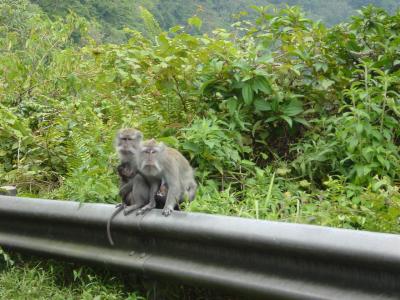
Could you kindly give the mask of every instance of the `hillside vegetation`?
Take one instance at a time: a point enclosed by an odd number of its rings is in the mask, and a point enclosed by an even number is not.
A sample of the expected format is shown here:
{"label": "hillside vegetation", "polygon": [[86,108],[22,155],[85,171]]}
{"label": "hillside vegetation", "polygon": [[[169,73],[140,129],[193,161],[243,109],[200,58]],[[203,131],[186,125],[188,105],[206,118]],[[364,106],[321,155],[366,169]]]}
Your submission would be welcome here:
{"label": "hillside vegetation", "polygon": [[113,139],[117,129],[126,126],[136,126],[148,137],[155,137],[181,150],[196,168],[197,179],[200,185],[197,198],[186,210],[273,220],[291,221],[376,231],[399,232],[400,201],[399,186],[400,162],[399,152],[400,130],[399,74],[400,11],[391,16],[382,9],[371,7],[365,8],[349,22],[328,28],[307,18],[299,8],[269,9],[258,8],[254,13],[257,17],[255,22],[236,22],[232,31],[218,30],[208,35],[189,34],[186,30],[199,30],[202,21],[194,16],[185,27],[177,26],[165,33],[147,11],[147,26],[158,34],[148,39],[137,31],[128,30],[129,41],[120,45],[96,43],[89,34],[90,26],[86,20],[72,13],[61,19],[53,20],[29,3],[23,0],[0,4],[0,142],[0,184],[17,184],[21,195],[110,203],[119,202]]}
{"label": "hillside vegetation", "polygon": [[[221,4],[210,12],[207,8],[218,1],[201,1],[204,13],[189,2],[163,1],[163,7],[152,1],[138,1],[142,9],[131,9],[128,1],[49,1],[40,1],[40,7],[24,0],[0,1],[0,184],[16,184],[21,196],[69,199],[80,201],[118,203],[117,159],[113,147],[114,136],[119,127],[139,127],[147,138],[155,137],[182,151],[196,169],[199,190],[195,202],[184,204],[183,210],[190,211],[396,233],[400,233],[400,126],[400,11],[387,11],[372,6],[363,9],[347,22],[329,27],[311,20],[298,8],[257,8],[248,16],[233,21],[225,11],[236,7]],[[105,270],[94,270],[74,264],[41,261],[0,250],[0,299],[139,299],[228,299],[210,290],[202,291],[152,282]],[[334,1],[349,12],[350,1]],[[328,1],[306,1],[324,5],[331,11]],[[67,12],[71,2],[76,5],[76,12]],[[240,8],[249,2],[234,1]],[[216,24],[226,29],[209,30]],[[364,1],[351,1],[352,8]],[[378,1],[394,5],[396,1]],[[201,18],[192,17],[195,10]]]}
{"label": "hillside vegetation", "polygon": [[251,6],[266,6],[270,4],[280,5],[282,8],[286,5],[297,5],[303,8],[307,16],[317,20],[321,20],[328,25],[333,25],[349,19],[351,15],[355,14],[357,9],[370,4],[383,8],[389,13],[393,13],[400,7],[400,3],[396,0],[344,0],[334,1],[312,0],[237,0],[233,1],[223,0],[140,0],[133,1],[127,0],[112,1],[108,0],[93,0],[83,1],[75,0],[61,1],[39,0],[30,1],[38,5],[51,17],[61,16],[65,17],[71,10],[87,19],[93,21],[89,32],[99,40],[121,43],[127,41],[127,35],[123,32],[124,27],[133,28],[145,33],[147,29],[143,20],[140,7],[144,7],[152,13],[162,28],[166,30],[178,24],[185,25],[187,19],[195,15],[199,16],[204,22],[200,32],[210,32],[216,28],[230,29],[230,25],[237,21],[237,16],[242,12],[251,13],[245,17],[253,21],[258,17],[252,11]]}

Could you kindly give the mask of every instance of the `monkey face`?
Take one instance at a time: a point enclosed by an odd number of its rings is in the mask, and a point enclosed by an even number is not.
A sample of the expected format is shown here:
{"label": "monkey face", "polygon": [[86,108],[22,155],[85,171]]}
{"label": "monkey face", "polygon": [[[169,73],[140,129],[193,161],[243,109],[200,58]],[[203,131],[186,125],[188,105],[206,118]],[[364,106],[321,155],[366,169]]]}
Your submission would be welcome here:
{"label": "monkey face", "polygon": [[117,135],[117,150],[120,154],[125,155],[134,155],[141,141],[143,136],[141,132],[135,129],[129,128],[125,129],[121,129]]}
{"label": "monkey face", "polygon": [[148,148],[144,148],[142,151],[143,158],[142,168],[145,169],[151,169],[156,168],[154,169],[159,170],[158,157],[159,153],[159,149],[156,148],[158,147],[150,147]]}
{"label": "monkey face", "polygon": [[165,147],[162,143],[158,144],[153,140],[150,141],[145,143],[141,149],[140,155],[141,157],[141,162],[142,162],[140,166],[142,170],[146,172],[146,174],[155,176],[159,175],[162,171],[160,164],[160,158],[163,154]]}

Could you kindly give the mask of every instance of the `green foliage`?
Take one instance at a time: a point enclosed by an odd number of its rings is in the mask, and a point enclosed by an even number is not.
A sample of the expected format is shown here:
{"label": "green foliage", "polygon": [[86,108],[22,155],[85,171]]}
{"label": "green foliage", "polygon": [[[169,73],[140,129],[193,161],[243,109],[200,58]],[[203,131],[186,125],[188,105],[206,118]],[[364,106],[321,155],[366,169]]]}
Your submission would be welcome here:
{"label": "green foliage", "polygon": [[157,36],[161,33],[161,29],[158,23],[155,19],[153,15],[145,8],[141,6],[140,7],[140,13],[144,23],[146,33],[151,37],[149,38],[153,38]]}
{"label": "green foliage", "polygon": [[241,160],[241,154],[250,152],[249,147],[244,147],[240,141],[241,137],[228,129],[228,125],[222,121],[214,117],[210,119],[196,119],[190,127],[184,129],[181,138],[183,142],[181,146],[182,150],[188,153],[192,160],[198,167],[200,172],[203,171],[202,177],[218,172],[221,176],[232,175],[232,172],[239,172],[242,166],[253,166],[252,162]]}
{"label": "green foliage", "polygon": [[125,42],[128,37],[123,29],[126,27],[132,27],[144,31],[144,26],[138,9],[140,5],[144,5],[150,9],[152,6],[151,1],[137,1],[133,2],[128,0],[113,1],[97,0],[81,1],[77,0],[61,1],[43,0],[31,0],[31,2],[37,5],[52,18],[65,17],[72,11],[80,16],[84,17],[89,21],[88,28],[91,36],[97,41],[120,43]]}
{"label": "green foliage", "polygon": [[[169,16],[154,18],[151,12],[161,11],[161,3],[143,2],[141,28],[121,30],[126,16],[140,15],[140,11],[133,9],[123,14],[117,31],[113,33],[115,18],[127,2],[71,1],[86,18],[99,14],[104,23],[97,25],[67,11],[68,3],[36,1],[49,12],[56,10],[63,18],[51,19],[38,8],[25,0],[0,2],[0,184],[16,184],[21,196],[47,197],[95,202],[118,202],[118,180],[115,170],[117,163],[113,142],[116,130],[122,127],[138,127],[148,138],[155,137],[182,151],[195,168],[199,187],[196,201],[183,203],[184,210],[253,218],[305,223],[354,229],[400,233],[400,128],[399,75],[400,11],[392,15],[372,6],[363,9],[349,22],[328,28],[307,18],[302,10],[296,7],[255,7],[254,12],[233,24],[230,30],[220,29],[201,35],[199,30],[210,31],[209,10],[193,9],[192,4],[182,5],[174,15],[175,2],[162,1]],[[134,287],[125,285],[122,279],[75,266],[20,262],[0,250],[0,298],[109,299],[143,299]],[[106,41],[118,39],[120,45],[98,43],[104,38],[96,34],[109,26]],[[202,1],[205,6],[223,12],[224,2]],[[162,292],[178,299],[186,297],[179,287]],[[189,25],[172,27],[168,32],[161,31],[185,16]],[[347,11],[350,2],[339,1]],[[248,2],[244,0],[234,2],[241,7]],[[354,8],[363,1],[354,1]],[[329,4],[322,4],[329,11]]]}
{"label": "green foliage", "polygon": [[284,173],[284,168],[277,169],[276,175],[271,172],[271,167],[264,170],[257,169],[256,175],[244,180],[244,188],[241,193],[230,187],[220,192],[212,182],[205,183],[199,190],[200,197],[187,208],[188,211],[228,215],[261,219],[277,220],[300,223],[304,223],[353,229],[399,233],[400,195],[398,186],[392,186],[389,178],[375,178],[372,184],[365,188],[347,183],[343,177],[329,178],[324,183],[324,189],[316,189],[311,187],[307,181],[297,182],[286,175],[278,175]]}
{"label": "green foliage", "polygon": [[[365,184],[372,177],[376,175],[383,176],[387,175],[391,178],[396,178],[399,170],[398,122],[400,117],[396,101],[399,91],[397,80],[398,75],[396,58],[392,54],[398,44],[397,40],[388,41],[384,36],[390,37],[397,26],[398,15],[389,17],[384,11],[370,7],[363,11],[363,17],[354,18],[355,22],[349,26],[353,32],[348,45],[352,46],[345,57],[342,44],[337,51],[345,66],[347,60],[346,73],[342,69],[337,73],[342,75],[341,81],[347,84],[343,87],[340,101],[336,106],[339,114],[333,114],[326,118],[314,121],[316,125],[307,135],[306,139],[293,148],[300,153],[292,165],[303,174],[311,178],[320,177],[327,172],[336,172],[359,184]],[[368,28],[369,34],[365,35],[365,26],[367,18],[377,19],[372,28]],[[335,33],[345,35],[343,28],[334,28]],[[372,49],[368,46],[369,42],[377,45]]]}
{"label": "green foliage", "polygon": [[9,267],[13,266],[15,262],[12,260],[8,253],[6,253],[1,247],[0,250],[0,270],[4,268],[2,267]]}
{"label": "green foliage", "polygon": [[195,167],[200,186],[197,200],[187,205],[188,210],[374,230],[398,232],[400,162],[399,151],[400,132],[398,126],[400,117],[399,96],[399,13],[392,15],[373,7],[364,8],[351,22],[328,28],[307,18],[298,7],[255,7],[253,16],[257,21],[237,20],[231,31],[219,29],[209,34],[199,35],[198,29],[205,26],[200,14],[188,20],[188,27],[176,26],[164,33],[150,12],[143,4],[142,15],[151,38],[130,28],[124,31],[131,38],[121,45],[97,44],[91,37],[91,24],[73,13],[52,21],[37,8],[24,1],[0,4],[0,42],[2,53],[0,60],[0,183],[17,184],[21,195],[27,195],[97,202],[119,202],[113,139],[117,129],[126,126],[139,127],[147,138],[155,137],[181,150]]}
{"label": "green foliage", "polygon": [[15,255],[16,263],[10,265],[0,273],[0,299],[7,299],[94,299],[117,299],[142,300],[147,298],[144,295],[138,292],[139,285],[133,286],[125,286],[122,275],[115,275],[103,270],[95,272],[95,270],[89,268],[79,267],[75,265],[53,261],[43,262],[32,260],[23,260]]}
{"label": "green foliage", "polygon": [[[90,31],[92,37],[99,41],[122,43],[126,41],[128,37],[124,31],[125,27],[133,28],[147,35],[154,36],[153,29],[146,24],[141,7],[145,9],[155,16],[155,22],[161,25],[162,29],[167,30],[177,24],[185,25],[188,18],[194,21],[196,25],[190,24],[203,32],[210,32],[216,28],[223,28],[228,29],[238,16],[243,16],[252,21],[257,17],[250,8],[254,6],[266,5],[266,1],[260,0],[238,0],[232,1],[222,0],[137,0],[133,2],[128,0],[113,1],[97,0],[80,1],[76,0],[62,1],[40,0],[30,0],[38,5],[51,17],[68,15],[69,11],[73,11],[81,16],[91,20]],[[273,3],[283,8],[287,5],[297,5],[303,8],[307,15],[315,20],[322,20],[325,24],[332,25],[348,19],[355,14],[357,9],[372,4],[393,13],[399,8],[398,0],[342,0],[332,1],[310,0],[272,0],[267,3]],[[199,18],[192,18],[193,14]],[[154,24],[153,20],[149,23]]]}
{"label": "green foliage", "polygon": [[[197,288],[186,286],[176,283],[157,281],[139,277],[132,273],[111,271],[104,268],[91,268],[72,263],[67,263],[49,259],[44,261],[30,257],[23,256],[13,253],[10,257],[16,262],[0,272],[0,299],[51,299],[62,300],[79,299],[90,300],[94,299],[117,300],[137,300],[154,299],[161,296],[167,299],[210,299],[221,300],[230,298],[213,289]],[[0,250],[0,263],[2,254]]]}

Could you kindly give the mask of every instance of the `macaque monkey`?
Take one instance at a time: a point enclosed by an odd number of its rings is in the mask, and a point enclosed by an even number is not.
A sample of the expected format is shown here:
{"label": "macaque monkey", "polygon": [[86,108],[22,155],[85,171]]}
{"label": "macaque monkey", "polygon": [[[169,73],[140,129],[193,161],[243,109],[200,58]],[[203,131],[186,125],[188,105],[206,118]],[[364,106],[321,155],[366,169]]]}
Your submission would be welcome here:
{"label": "macaque monkey", "polygon": [[163,181],[168,188],[167,197],[162,213],[165,216],[169,216],[172,212],[175,206],[186,198],[192,201],[195,196],[197,185],[194,179],[194,171],[184,156],[177,150],[167,147],[162,143],[158,143],[153,139],[141,143],[136,158],[139,172],[146,178],[149,183],[150,189],[150,196],[149,203],[138,211],[138,215],[152,209],[156,206],[155,196],[157,191],[158,192]]}
{"label": "macaque monkey", "polygon": [[135,157],[137,150],[138,150],[143,138],[143,134],[139,130],[132,128],[126,128],[118,131],[116,138],[116,149],[120,157],[122,163],[126,162],[130,162],[135,170],[136,172],[136,161]]}
{"label": "macaque monkey", "polygon": [[136,163],[136,153],[139,148],[143,138],[143,134],[139,130],[132,128],[126,128],[121,130],[117,133],[116,140],[116,149],[119,155],[121,163],[118,167],[118,173],[121,180],[120,191],[119,193],[122,199],[122,202],[132,206],[134,190],[133,192],[134,181],[137,176],[138,170]]}
{"label": "macaque monkey", "polygon": [[[118,173],[120,177],[120,189],[119,193],[123,202],[117,205],[116,209],[107,222],[107,236],[111,245],[114,245],[111,235],[111,222],[117,214],[124,210],[125,215],[132,211],[141,207],[148,203],[149,199],[149,187],[145,180],[141,175],[137,173],[137,169],[135,155],[138,148],[142,140],[143,136],[141,132],[132,128],[125,128],[127,129],[122,129],[117,133],[116,140],[116,149],[120,157],[121,163],[117,168]],[[127,208],[129,205],[129,211]]]}

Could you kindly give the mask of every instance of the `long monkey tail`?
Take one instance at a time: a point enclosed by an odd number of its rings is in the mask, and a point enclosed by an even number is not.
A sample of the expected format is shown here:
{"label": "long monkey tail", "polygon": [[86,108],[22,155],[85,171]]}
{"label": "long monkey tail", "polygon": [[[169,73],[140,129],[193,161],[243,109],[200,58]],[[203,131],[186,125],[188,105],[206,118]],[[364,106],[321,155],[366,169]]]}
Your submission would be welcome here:
{"label": "long monkey tail", "polygon": [[122,204],[122,203],[118,205],[117,208],[113,213],[109,219],[107,223],[107,234],[108,240],[111,246],[114,246],[114,242],[111,235],[111,222],[115,217],[118,214],[125,208],[125,204]]}

